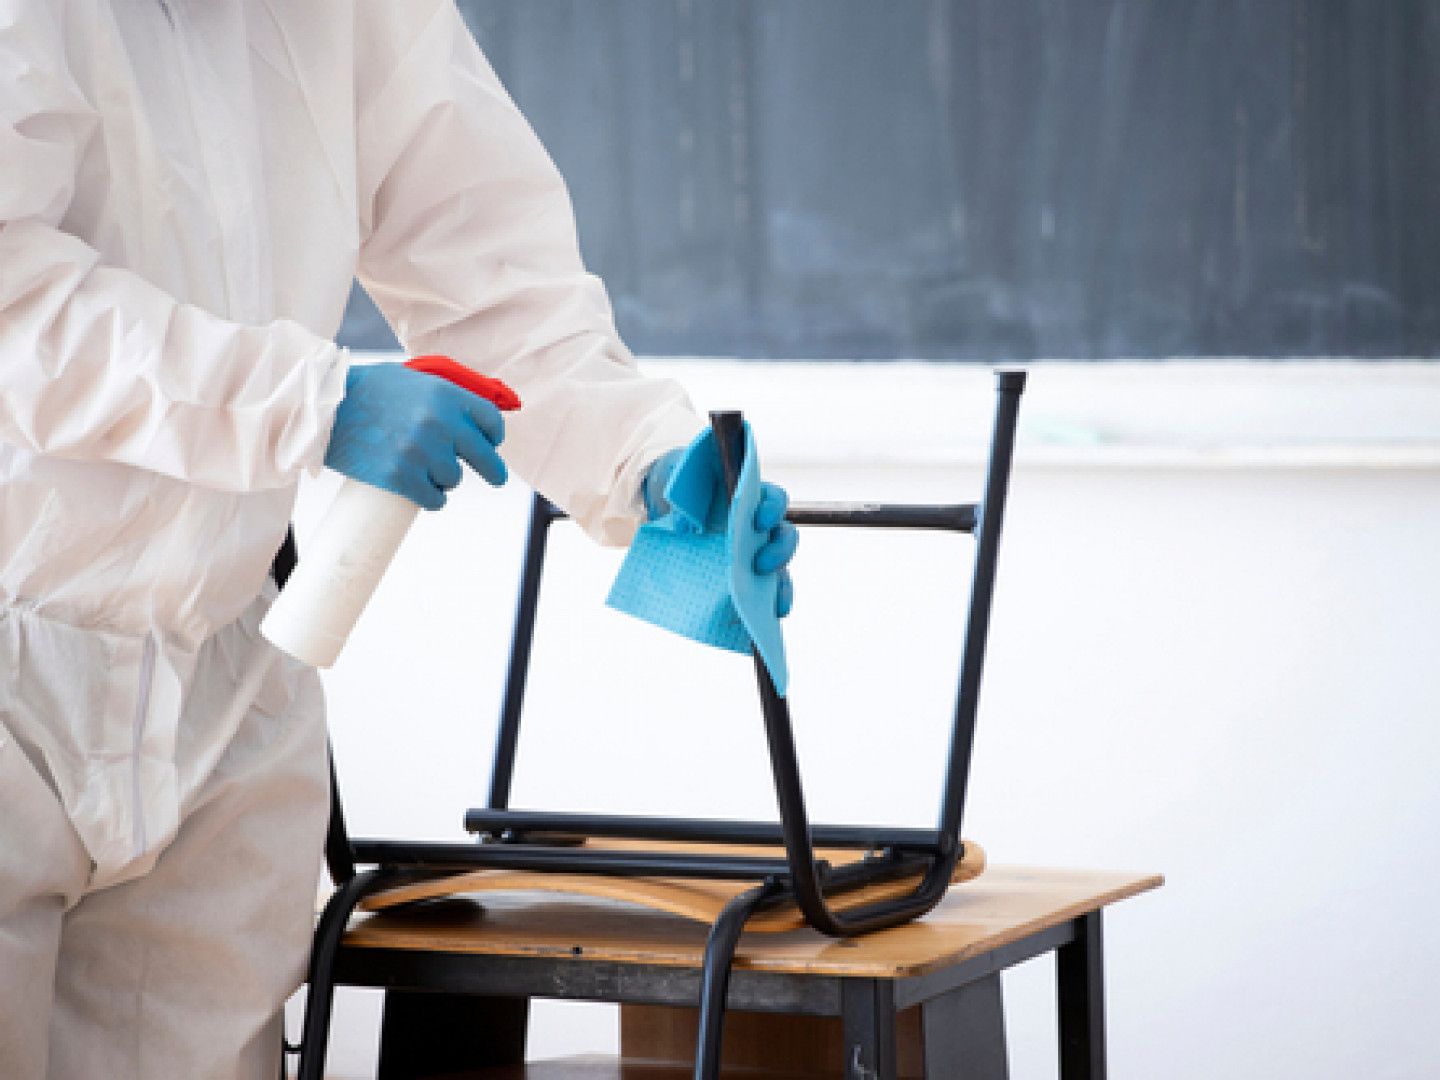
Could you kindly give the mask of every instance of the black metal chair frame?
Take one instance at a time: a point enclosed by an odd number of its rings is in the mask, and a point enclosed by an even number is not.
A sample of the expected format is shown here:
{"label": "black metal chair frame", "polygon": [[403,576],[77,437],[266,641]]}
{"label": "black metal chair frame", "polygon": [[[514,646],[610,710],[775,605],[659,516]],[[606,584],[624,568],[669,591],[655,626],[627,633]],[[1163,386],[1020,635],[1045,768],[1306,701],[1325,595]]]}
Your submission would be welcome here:
{"label": "black metal chair frame", "polygon": [[[508,807],[549,526],[565,515],[538,495],[532,508],[487,807],[466,812],[465,827],[479,842],[441,843],[349,838],[332,766],[332,814],[326,849],[327,866],[337,887],[319,919],[312,953],[298,1080],[321,1080],[327,1048],[336,959],[350,918],[362,898],[408,880],[483,868],[626,876],[679,877],[757,881],[725,906],[708,934],[699,1000],[700,1023],[694,1076],[699,1080],[718,1078],[725,1003],[734,952],[747,921],[759,912],[794,904],[811,927],[829,936],[848,937],[906,923],[930,911],[944,895],[963,852],[960,828],[970,765],[1001,526],[1025,372],[1001,370],[982,502],[940,505],[852,504],[793,504],[786,517],[798,526],[939,530],[976,535],[976,549],[947,769],[938,823],[935,829],[812,825],[805,804],[789,711],[757,655],[755,665],[779,814],[779,823],[522,811]],[[576,844],[587,837],[783,846],[784,858],[652,850],[605,850]],[[743,449],[741,416],[735,412],[710,415],[732,493]],[[909,894],[837,912],[830,899],[874,883],[917,876],[921,880]],[[816,846],[864,851],[862,860],[837,868],[816,857]],[[276,560],[281,579],[294,553]]]}

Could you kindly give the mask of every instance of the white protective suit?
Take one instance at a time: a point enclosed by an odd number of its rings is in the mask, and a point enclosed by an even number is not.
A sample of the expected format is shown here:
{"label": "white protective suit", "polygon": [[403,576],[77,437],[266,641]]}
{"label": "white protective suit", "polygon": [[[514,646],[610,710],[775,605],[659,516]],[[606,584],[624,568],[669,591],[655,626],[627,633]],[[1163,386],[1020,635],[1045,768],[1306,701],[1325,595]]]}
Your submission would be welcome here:
{"label": "white protective suit", "polygon": [[0,693],[0,1077],[141,1080],[275,1075],[273,1014],[302,974],[327,801],[323,722],[317,679],[258,639],[268,568],[285,531],[299,476],[321,463],[348,360],[330,341],[357,273],[412,353],[448,353],[514,385],[524,402],[501,449],[514,472],[561,504],[599,541],[626,543],[642,516],[637,485],[653,458],[697,433],[701,424],[675,385],[641,378],[616,335],[603,287],[581,267],[564,184],[446,0],[0,0]]}

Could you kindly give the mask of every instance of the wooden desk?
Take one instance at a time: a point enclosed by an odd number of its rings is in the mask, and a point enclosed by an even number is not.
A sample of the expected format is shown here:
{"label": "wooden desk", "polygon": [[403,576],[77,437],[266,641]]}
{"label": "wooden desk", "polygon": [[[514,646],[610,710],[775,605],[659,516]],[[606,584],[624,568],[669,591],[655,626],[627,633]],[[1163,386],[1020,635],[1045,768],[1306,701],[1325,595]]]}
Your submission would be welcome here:
{"label": "wooden desk", "polygon": [[[953,888],[939,908],[917,923],[850,940],[829,939],[809,930],[747,935],[739,947],[728,999],[730,1010],[835,1018],[845,1077],[885,1080],[911,1075],[987,1079],[1006,1076],[999,971],[1049,951],[1057,952],[1061,1074],[1064,1080],[1097,1080],[1105,1075],[1101,913],[1107,905],[1161,885],[1161,877],[993,866],[978,880]],[[384,987],[387,993],[379,1075],[384,1079],[478,1075],[474,1070],[523,1062],[525,1016],[529,997],[593,1000],[657,1006],[694,1006],[706,928],[692,921],[616,903],[512,893],[484,897],[483,906],[461,899],[360,918],[349,932],[336,967],[340,984]],[[575,1075],[532,1069],[482,1075]],[[905,1031],[911,1030],[924,1067],[906,1049]]]}

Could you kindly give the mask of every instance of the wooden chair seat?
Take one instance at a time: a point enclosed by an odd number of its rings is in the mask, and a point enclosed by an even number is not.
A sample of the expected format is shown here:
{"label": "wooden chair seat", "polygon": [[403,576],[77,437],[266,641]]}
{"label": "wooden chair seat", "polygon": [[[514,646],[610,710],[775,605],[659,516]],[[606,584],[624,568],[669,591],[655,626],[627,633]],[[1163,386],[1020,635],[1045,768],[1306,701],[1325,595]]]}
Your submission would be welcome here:
{"label": "wooden chair seat", "polygon": [[[626,877],[505,870],[477,870],[410,882],[365,898],[360,909],[375,912],[427,900],[489,893],[520,892],[558,893],[633,904],[707,924],[713,923],[727,902],[754,886],[754,882],[679,878]],[[777,848],[613,840],[591,840],[584,846],[614,850],[707,851],[714,854],[775,855]],[[910,894],[919,878],[913,876],[872,885],[834,898],[831,907],[841,912],[883,899]],[[746,925],[747,931],[782,932],[801,928],[805,923],[798,909],[793,906],[755,915]],[[981,846],[965,841],[963,858],[956,864],[951,884],[972,880],[982,874],[987,860]],[[865,853],[852,850],[820,850],[817,855],[837,867],[860,860]]]}

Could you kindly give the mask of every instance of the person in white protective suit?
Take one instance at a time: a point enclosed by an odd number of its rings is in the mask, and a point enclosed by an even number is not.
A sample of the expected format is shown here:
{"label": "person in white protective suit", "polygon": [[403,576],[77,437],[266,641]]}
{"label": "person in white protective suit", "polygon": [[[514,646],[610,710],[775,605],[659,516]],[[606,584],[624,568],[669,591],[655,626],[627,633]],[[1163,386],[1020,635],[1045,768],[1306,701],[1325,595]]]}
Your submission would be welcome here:
{"label": "person in white protective suit", "polygon": [[602,543],[625,544],[645,515],[641,480],[702,427],[678,386],[640,376],[616,334],[603,287],[582,268],[563,182],[446,0],[0,0],[0,704],[0,1076],[7,1080],[271,1079],[278,1071],[278,1010],[304,974],[328,803],[326,740],[318,677],[261,640],[256,627],[275,591],[267,572],[284,536],[299,477],[324,462],[350,366],[332,340],[357,274],[412,353],[447,353],[513,385],[525,404],[508,422],[505,460]]}

